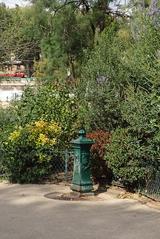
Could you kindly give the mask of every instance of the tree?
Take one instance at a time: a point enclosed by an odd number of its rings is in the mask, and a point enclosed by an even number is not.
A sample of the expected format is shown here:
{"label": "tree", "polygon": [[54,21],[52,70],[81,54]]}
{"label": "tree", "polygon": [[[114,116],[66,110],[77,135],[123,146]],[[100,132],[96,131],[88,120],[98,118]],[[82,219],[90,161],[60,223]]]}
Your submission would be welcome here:
{"label": "tree", "polygon": [[36,15],[37,12],[34,6],[30,7],[21,8],[19,7],[12,9],[5,9],[6,13],[10,16],[7,19],[6,15],[4,18],[5,22],[4,21],[5,29],[2,24],[1,29],[3,27],[3,31],[1,35],[0,36],[1,48],[4,52],[3,57],[3,61],[9,60],[10,58],[11,52],[12,54],[13,52],[17,59],[22,60],[29,61],[33,63],[34,60],[38,60],[40,56],[41,49],[40,48],[40,44],[42,36],[43,34],[44,36],[46,31],[47,33],[46,14],[45,12],[45,16],[43,13]]}
{"label": "tree", "polygon": [[59,70],[63,72],[65,69],[65,74],[67,77],[67,69],[69,69],[71,77],[75,78],[77,74],[76,69],[77,64],[82,61],[83,53],[84,49],[92,47],[93,41],[93,36],[91,28],[89,28],[88,19],[85,19],[84,16],[76,12],[73,6],[67,6],[54,16],[53,23],[53,30],[48,37],[42,40],[42,55],[48,59],[49,63],[48,67],[47,74],[50,74],[55,71]]}
{"label": "tree", "polygon": [[[151,24],[153,23],[146,17],[141,17],[139,20],[138,30],[136,35],[133,33],[132,22],[126,24],[125,23],[116,22],[108,29],[103,32],[99,38],[98,44],[87,58],[87,59],[82,70],[82,74],[80,86],[80,93],[83,100],[82,106],[86,105],[86,113],[85,118],[88,123],[89,121],[90,128],[95,129],[99,129],[114,130],[117,126],[122,127],[125,123],[122,118],[121,113],[121,106],[126,96],[125,91],[131,84],[134,88],[136,92],[137,88],[142,88],[149,92],[151,91],[153,85],[158,83],[160,69],[159,60],[159,47],[160,37],[159,30]],[[133,21],[138,21],[134,19]]]}
{"label": "tree", "polygon": [[[0,6],[0,38],[6,30],[11,21],[11,14],[10,10],[6,8],[5,4],[1,3]],[[0,41],[0,62],[2,58],[3,59],[5,55],[5,50],[3,46],[3,41]]]}
{"label": "tree", "polygon": [[[64,1],[48,1],[39,0],[31,2],[37,7],[41,7],[50,14],[50,18],[51,24],[49,28],[49,35],[42,40],[42,54],[43,58],[40,64],[43,68],[46,74],[41,74],[53,80],[53,74],[55,78],[70,79],[75,79],[79,78],[81,65],[86,51],[90,51],[96,43],[97,35],[104,30],[106,26],[109,26],[113,19],[108,11],[107,11],[109,3],[108,1]],[[69,76],[67,78],[67,70]]]}

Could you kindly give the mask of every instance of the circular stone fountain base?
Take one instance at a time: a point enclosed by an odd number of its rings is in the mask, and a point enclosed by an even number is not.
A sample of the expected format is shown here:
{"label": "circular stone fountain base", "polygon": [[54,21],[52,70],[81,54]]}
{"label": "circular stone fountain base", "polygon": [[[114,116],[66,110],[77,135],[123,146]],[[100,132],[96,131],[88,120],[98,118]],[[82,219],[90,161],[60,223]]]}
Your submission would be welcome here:
{"label": "circular stone fountain base", "polygon": [[45,197],[51,199],[58,200],[75,201],[99,201],[103,199],[100,199],[100,198],[96,196],[94,192],[88,193],[71,192],[66,193],[58,192],[54,192],[52,193],[46,194]]}

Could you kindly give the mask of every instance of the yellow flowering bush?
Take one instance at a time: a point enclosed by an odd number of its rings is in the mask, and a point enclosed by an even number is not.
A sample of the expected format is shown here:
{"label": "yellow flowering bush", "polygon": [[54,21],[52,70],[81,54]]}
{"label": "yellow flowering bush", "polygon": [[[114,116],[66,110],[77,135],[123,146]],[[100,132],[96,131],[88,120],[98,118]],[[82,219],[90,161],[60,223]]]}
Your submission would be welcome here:
{"label": "yellow flowering bush", "polygon": [[14,131],[10,134],[9,139],[10,141],[14,141],[18,139],[20,136],[20,132],[21,134],[20,130],[16,130]]}
{"label": "yellow flowering bush", "polygon": [[53,171],[53,167],[52,167],[55,157],[58,157],[59,153],[62,149],[61,142],[62,129],[57,123],[52,121],[50,122],[42,120],[39,120],[28,124],[24,127],[19,127],[9,135],[8,140],[6,143],[6,155],[7,159],[5,162],[9,177],[11,181],[23,183],[24,182],[34,182],[41,181],[45,177],[49,176]]}
{"label": "yellow flowering bush", "polygon": [[43,120],[38,120],[40,121],[36,121],[34,124],[34,126],[38,129],[44,129],[46,126],[47,124],[48,123]]}
{"label": "yellow flowering bush", "polygon": [[45,134],[41,133],[40,133],[37,141],[36,144],[37,146],[41,145],[39,146],[44,145],[48,143],[49,143],[49,139],[48,138]]}
{"label": "yellow flowering bush", "polygon": [[56,145],[57,142],[58,144],[57,137],[59,137],[60,136],[62,131],[60,126],[57,123],[53,122],[48,122],[43,120],[39,120],[27,125],[23,128],[20,128],[12,132],[9,136],[9,141],[12,141],[10,142],[15,143],[20,140],[24,133],[28,136],[27,140],[38,148],[44,146],[51,146]]}

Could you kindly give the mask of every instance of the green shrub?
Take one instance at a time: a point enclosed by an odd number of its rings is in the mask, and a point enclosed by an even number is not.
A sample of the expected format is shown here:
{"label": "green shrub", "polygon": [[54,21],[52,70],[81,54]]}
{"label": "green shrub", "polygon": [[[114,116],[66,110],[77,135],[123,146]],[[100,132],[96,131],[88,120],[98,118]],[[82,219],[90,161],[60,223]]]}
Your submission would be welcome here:
{"label": "green shrub", "polygon": [[153,89],[153,93],[149,93],[142,90],[135,92],[132,90],[126,92],[126,99],[123,105],[122,110],[122,115],[125,122],[126,126],[125,128],[118,128],[113,132],[112,137],[111,144],[107,146],[106,159],[110,168],[113,170],[114,178],[122,182],[127,187],[132,189],[141,185],[145,185],[147,181],[154,177],[160,166],[160,150],[159,152],[160,144],[160,122],[159,118],[160,112],[160,99],[159,94],[157,90]]}
{"label": "green shrub", "polygon": [[53,173],[53,169],[52,165],[55,159],[59,154],[59,149],[61,146],[61,142],[62,130],[60,126],[54,122],[48,122],[43,120],[39,120],[29,124],[23,127],[19,127],[18,129],[13,131],[9,136],[7,141],[3,143],[3,166],[5,169],[6,176],[8,177],[11,182],[25,183],[38,182],[49,176]]}
{"label": "green shrub", "polygon": [[86,62],[82,70],[82,74],[80,84],[80,93],[84,100],[83,107],[86,106],[85,117],[85,122],[90,131],[100,129],[108,131],[116,130],[115,128],[124,126],[123,116],[121,114],[121,108],[125,97],[125,92],[128,87],[133,86],[135,90],[141,88],[149,92],[154,84],[159,81],[160,75],[160,55],[159,51],[160,47],[160,30],[153,26],[152,22],[144,14],[140,17],[135,16],[131,19],[129,24],[125,24],[114,22],[110,27],[105,29],[98,39],[98,43],[88,57]]}
{"label": "green shrub", "polygon": [[[70,90],[61,85],[56,86],[43,84],[42,85],[38,85],[33,88],[27,88],[24,93],[20,101],[13,102],[9,108],[4,109],[0,109],[0,172],[4,173],[11,181],[18,182],[34,182],[39,181],[50,175],[51,171],[54,172],[53,165],[55,155],[60,152],[69,147],[71,139],[73,138],[77,128],[79,128],[78,117],[78,103],[76,94],[70,94]],[[35,142],[39,136],[35,133],[34,140],[29,140],[31,136],[31,132],[28,127],[35,128],[34,122],[45,122],[49,127],[49,122],[58,122],[58,126],[61,128],[60,141],[54,145],[49,144],[50,141],[38,146]],[[9,138],[17,133],[21,135],[14,141]],[[49,138],[51,139],[53,135],[48,135],[47,126],[46,126],[45,130]],[[46,139],[42,132],[40,132],[43,140]],[[49,154],[50,150],[52,153],[52,158]],[[53,138],[57,136],[54,134]]]}
{"label": "green shrub", "polygon": [[14,126],[16,123],[16,117],[15,112],[13,107],[9,107],[5,108],[0,107],[0,136],[1,136],[0,138],[4,136],[5,136],[4,130],[5,131],[12,131],[14,127]]}
{"label": "green shrub", "polygon": [[113,133],[112,138],[112,140],[111,144],[107,147],[106,159],[108,163],[109,169],[110,167],[113,171],[114,177],[116,181],[120,181],[123,184],[129,188],[133,188],[137,186],[137,183],[141,182],[144,180],[145,176],[145,167],[143,166],[142,151],[138,139],[129,134],[128,130],[124,129],[118,129]]}
{"label": "green shrub", "polygon": [[40,85],[33,89],[31,88],[26,89],[23,96],[21,100],[16,103],[15,108],[15,113],[17,117],[17,121],[19,126],[24,126],[29,123],[37,120],[42,119],[48,121],[48,122],[53,121],[58,122],[63,131],[63,138],[62,140],[65,146],[72,138],[75,132],[78,127],[79,126],[77,122],[78,116],[78,102],[76,94],[70,94],[69,89],[63,86],[58,86],[56,87],[52,85],[44,84],[46,85]]}
{"label": "green shrub", "polygon": [[9,107],[5,108],[0,108],[0,175],[4,175],[5,171],[5,169],[2,162],[4,153],[3,144],[3,142],[7,139],[9,134],[13,131],[14,128],[16,123],[16,119],[14,109],[12,107]]}
{"label": "green shrub", "polygon": [[85,122],[90,130],[98,130],[100,129],[112,132],[111,144],[107,144],[106,157],[109,166],[113,172],[115,178],[120,181],[129,188],[134,188],[141,184],[146,184],[149,179],[154,176],[160,165],[160,154],[159,150],[160,146],[160,122],[159,118],[160,114],[160,104],[159,102],[160,96],[158,88],[160,76],[160,56],[159,52],[160,46],[160,32],[158,28],[154,26],[145,13],[141,17],[137,16],[131,19],[130,24],[113,23],[112,27],[105,30],[100,36],[97,44],[88,59],[83,69],[80,85],[80,91],[84,93],[84,102],[83,106],[86,106],[86,110],[83,110],[85,114]]}

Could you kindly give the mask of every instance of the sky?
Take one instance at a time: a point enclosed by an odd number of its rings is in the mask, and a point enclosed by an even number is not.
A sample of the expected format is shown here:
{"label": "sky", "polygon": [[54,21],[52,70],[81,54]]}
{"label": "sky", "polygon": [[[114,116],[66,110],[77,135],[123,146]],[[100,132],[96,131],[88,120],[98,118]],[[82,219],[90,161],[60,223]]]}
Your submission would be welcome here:
{"label": "sky", "polygon": [[[15,7],[16,3],[17,4],[21,6],[24,6],[28,4],[28,1],[26,0],[0,0],[0,3],[4,2],[7,6],[11,7]],[[128,0],[117,0],[119,1],[115,1],[120,3],[123,5],[125,2],[128,2]],[[112,1],[114,2],[110,5],[113,6],[114,4],[115,0]]]}
{"label": "sky", "polygon": [[2,3],[2,2],[6,4],[6,6],[13,7],[15,7],[16,3],[17,4],[21,6],[23,6],[27,5],[27,1],[23,0],[0,0],[0,3]]}
{"label": "sky", "polygon": [[[6,4],[6,6],[11,7],[9,8],[14,8],[17,3],[19,6],[24,6],[29,5],[29,0],[0,0],[0,3],[2,3],[2,2]],[[127,2],[128,4],[129,0],[112,0],[114,1],[110,3],[109,7],[114,10],[116,11],[118,8],[117,4],[118,2],[121,6],[125,6]]]}

